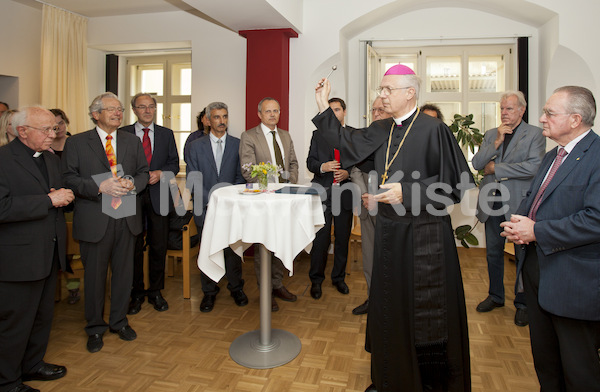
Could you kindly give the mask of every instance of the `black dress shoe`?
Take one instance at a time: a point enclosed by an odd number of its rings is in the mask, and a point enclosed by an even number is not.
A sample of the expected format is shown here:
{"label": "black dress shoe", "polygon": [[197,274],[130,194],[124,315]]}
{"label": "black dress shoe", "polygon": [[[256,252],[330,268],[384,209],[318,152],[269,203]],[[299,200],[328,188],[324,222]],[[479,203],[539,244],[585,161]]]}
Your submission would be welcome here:
{"label": "black dress shoe", "polygon": [[87,349],[90,353],[94,353],[99,351],[102,349],[103,345],[103,339],[102,334],[93,334],[88,337],[87,345]]}
{"label": "black dress shoe", "polygon": [[159,294],[153,295],[148,295],[148,302],[154,306],[154,309],[160,312],[168,310],[169,308],[167,301],[165,300],[160,292],[157,293]]}
{"label": "black dress shoe", "polygon": [[518,326],[524,327],[528,325],[529,324],[528,320],[528,316],[527,309],[525,308],[517,308],[514,319],[514,323]]}
{"label": "black dress shoe", "polygon": [[230,293],[234,300],[237,306],[244,306],[248,304],[248,298],[242,289]]}
{"label": "black dress shoe", "polygon": [[119,338],[126,341],[132,341],[136,339],[137,338],[137,334],[136,333],[129,325],[125,325],[125,326],[117,330],[110,329],[110,332],[118,334]]}
{"label": "black dress shoe", "polygon": [[127,315],[133,315],[139,313],[141,309],[141,305],[142,305],[144,301],[144,297],[134,297],[136,298],[132,298],[129,304]]}
{"label": "black dress shoe", "polygon": [[369,302],[368,298],[364,303],[358,306],[352,310],[352,314],[356,315],[360,315],[368,313]]}
{"label": "black dress shoe", "polygon": [[349,289],[345,282],[343,281],[339,281],[337,282],[333,282],[333,284],[337,289],[340,293],[344,294],[348,294],[349,293]]}
{"label": "black dress shoe", "polygon": [[311,297],[316,300],[320,299],[322,295],[322,292],[321,283],[312,283],[311,287],[310,292]]}
{"label": "black dress shoe", "polygon": [[499,307],[503,307],[505,305],[502,303],[498,303],[493,300],[491,296],[488,296],[485,300],[478,304],[476,308],[477,313],[478,312],[488,312],[494,309]]}
{"label": "black dress shoe", "polygon": [[45,363],[36,371],[31,373],[23,374],[21,378],[24,381],[36,380],[43,381],[55,380],[63,377],[66,375],[67,371],[66,367],[59,365]]}
{"label": "black dress shoe", "polygon": [[279,307],[275,299],[275,297],[273,294],[271,299],[272,305],[271,304],[272,310],[272,312],[276,312],[279,311]]}
{"label": "black dress shoe", "polygon": [[367,392],[377,392],[376,388],[375,388],[374,384],[372,384],[364,391]]}
{"label": "black dress shoe", "polygon": [[206,294],[205,294],[202,300],[199,308],[201,312],[209,312],[213,310],[216,297],[216,295]]}
{"label": "black dress shoe", "polygon": [[17,386],[8,391],[9,392],[40,392],[40,390],[36,389],[24,384],[21,384]]}

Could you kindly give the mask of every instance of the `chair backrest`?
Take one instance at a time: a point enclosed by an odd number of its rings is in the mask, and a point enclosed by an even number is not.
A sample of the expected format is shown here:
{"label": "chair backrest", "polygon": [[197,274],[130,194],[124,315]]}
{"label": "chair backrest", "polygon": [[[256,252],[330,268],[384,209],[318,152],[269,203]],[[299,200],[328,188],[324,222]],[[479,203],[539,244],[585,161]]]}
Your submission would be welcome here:
{"label": "chair backrest", "polygon": [[79,243],[77,240],[73,239],[73,222],[67,220],[66,225],[66,231],[67,239],[66,254],[69,255],[79,255],[80,253]]}

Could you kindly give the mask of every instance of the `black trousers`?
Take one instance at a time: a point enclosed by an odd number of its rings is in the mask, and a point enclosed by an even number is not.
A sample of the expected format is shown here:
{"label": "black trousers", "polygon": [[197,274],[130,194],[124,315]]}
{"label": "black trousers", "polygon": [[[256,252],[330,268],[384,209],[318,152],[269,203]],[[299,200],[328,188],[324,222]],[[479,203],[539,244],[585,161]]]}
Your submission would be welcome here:
{"label": "black trousers", "polygon": [[53,315],[58,266],[58,256],[55,250],[53,266],[50,274],[47,278],[35,281],[16,282],[8,281],[0,281],[0,345],[0,391],[5,392],[20,384],[22,374],[36,371],[43,363],[49,339]]}
{"label": "black trousers", "polygon": [[[228,247],[224,249],[225,267],[225,275],[228,281],[227,288],[232,292],[234,292],[243,289],[244,281],[242,278],[242,259],[230,248]],[[215,295],[219,292],[218,282],[215,282],[202,272],[201,275],[201,280],[202,290],[205,295]]]}
{"label": "black trousers", "polygon": [[600,322],[572,319],[554,315],[541,308],[538,301],[539,278],[540,276],[538,258],[535,244],[529,244],[527,248],[523,271],[524,286],[529,316],[530,337],[535,368],[540,384],[542,392],[600,392]]}
{"label": "black trousers", "polygon": [[[137,236],[135,244],[134,257],[133,288],[131,294],[132,297],[142,297],[146,294],[153,295],[157,294],[164,288],[165,268],[165,261],[167,249],[169,226],[169,218],[156,213],[153,208],[148,191],[144,191],[140,196],[143,218],[146,230]],[[144,240],[147,244],[149,249],[148,255],[149,263],[148,267],[149,279],[149,286],[146,292],[144,282],[143,262]]]}
{"label": "black trousers", "polygon": [[[85,328],[87,335],[102,334],[110,327],[114,330],[118,330],[128,324],[127,313],[133,277],[133,254],[135,237],[130,231],[125,218],[119,219],[110,218],[105,235],[99,242],[95,243],[80,241],[80,248],[84,270],[85,317],[88,323]],[[111,269],[111,305],[108,325],[103,319],[106,281],[109,264]]]}
{"label": "black trousers", "polygon": [[312,283],[321,284],[325,278],[324,274],[327,261],[328,251],[331,241],[331,225],[333,220],[334,226],[334,262],[331,277],[333,283],[344,281],[345,277],[348,254],[348,246],[352,225],[352,210],[342,208],[338,216],[332,216],[331,206],[329,204],[324,211],[325,221],[325,225],[317,233],[310,253],[311,257],[311,263],[309,272],[309,276]]}

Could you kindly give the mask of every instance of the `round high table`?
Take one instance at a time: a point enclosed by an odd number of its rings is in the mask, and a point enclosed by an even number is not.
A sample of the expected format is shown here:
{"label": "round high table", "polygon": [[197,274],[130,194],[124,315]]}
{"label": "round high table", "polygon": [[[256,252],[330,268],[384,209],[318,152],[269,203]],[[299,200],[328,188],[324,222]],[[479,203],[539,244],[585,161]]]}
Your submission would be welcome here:
{"label": "round high table", "polygon": [[255,243],[260,244],[261,269],[260,274],[260,329],[243,334],[233,341],[229,350],[231,358],[237,363],[248,368],[265,369],[283,365],[291,361],[299,354],[301,347],[300,340],[290,332],[271,328],[271,252],[282,261],[291,276],[293,272],[293,260],[303,250],[310,251],[316,233],[325,223],[321,201],[318,196],[305,194],[274,193],[273,191],[289,184],[269,184],[269,193],[244,193],[245,185],[235,185],[217,189],[211,193],[206,214],[197,266],[209,277],[217,282],[222,278],[225,272],[223,249],[230,246],[241,258],[246,248]]}

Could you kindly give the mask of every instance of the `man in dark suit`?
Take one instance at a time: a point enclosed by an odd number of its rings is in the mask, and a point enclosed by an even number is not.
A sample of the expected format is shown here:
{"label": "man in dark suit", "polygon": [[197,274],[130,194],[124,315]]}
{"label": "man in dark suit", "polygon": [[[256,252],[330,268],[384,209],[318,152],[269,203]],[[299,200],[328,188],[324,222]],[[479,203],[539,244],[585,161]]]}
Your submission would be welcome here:
{"label": "man in dark suit", "polygon": [[[208,136],[200,138],[192,142],[189,149],[187,167],[188,184],[196,184],[202,188],[202,207],[194,206],[194,220],[198,228],[198,232],[202,233],[210,193],[217,184],[223,185],[240,184],[245,182],[241,172],[241,166],[238,152],[239,148],[239,139],[227,134],[228,122],[228,110],[227,105],[221,102],[213,102],[206,107],[206,116],[210,124],[210,132]],[[237,306],[244,306],[248,304],[248,299],[243,290],[244,281],[242,277],[242,259],[229,247],[224,250],[225,262],[225,273],[228,280],[228,288]],[[200,305],[200,312],[209,312],[213,310],[215,301],[219,288],[217,284],[202,272],[201,277],[201,282],[204,295]]]}
{"label": "man in dark suit", "polygon": [[543,125],[543,134],[559,145],[545,155],[526,197],[511,220],[503,223],[504,235],[518,245],[524,245],[526,254],[524,259],[518,260],[518,274],[522,273],[529,315],[530,334],[534,363],[542,391],[577,391],[600,392],[600,362],[598,357],[600,345],[600,138],[591,130],[596,112],[596,104],[592,93],[586,88],[574,86],[557,88],[545,104],[540,121]]}
{"label": "man in dark suit", "polygon": [[[319,299],[322,295],[322,283],[325,278],[324,274],[328,255],[328,251],[331,241],[331,226],[333,220],[334,226],[334,263],[331,275],[332,283],[341,294],[349,294],[349,289],[345,282],[346,268],[348,253],[348,244],[352,227],[352,218],[351,195],[348,191],[340,192],[340,186],[348,182],[349,172],[341,167],[339,159],[335,159],[334,149],[323,137],[320,132],[314,131],[311,141],[309,153],[307,159],[307,167],[314,175],[313,182],[319,184],[325,188],[327,192],[324,214],[325,218],[325,225],[316,234],[311,252],[311,263],[309,275],[312,284],[310,292],[312,298]],[[346,132],[352,132],[345,126],[346,104],[341,98],[330,98],[329,105]],[[332,211],[332,204],[340,212],[334,215]]]}
{"label": "man in dark suit", "polygon": [[[138,120],[135,124],[120,129],[140,137],[149,168],[149,176],[148,187],[138,194],[140,198],[142,218],[146,231],[137,235],[134,252],[134,266],[133,285],[129,307],[128,314],[138,314],[147,294],[149,304],[153,305],[155,310],[165,312],[168,308],[168,304],[160,292],[164,288],[165,266],[169,227],[169,220],[168,213],[173,210],[173,202],[170,191],[166,193],[167,197],[161,198],[161,186],[169,188],[169,179],[174,178],[179,171],[179,159],[173,131],[154,123],[156,111],[156,99],[148,93],[138,93],[131,100],[132,109]],[[149,287],[145,291],[143,266],[144,252],[144,240],[150,250],[148,256],[149,264]]]}
{"label": "man in dark suit", "polygon": [[[545,151],[546,142],[540,128],[526,123],[523,118],[527,104],[523,93],[519,91],[507,91],[501,96],[500,104],[502,124],[486,132],[482,144],[472,160],[474,170],[484,170],[484,176],[480,188],[476,215],[480,222],[485,223],[486,252],[489,280],[489,296],[476,306],[477,312],[488,312],[496,308],[504,306],[505,299],[504,280],[504,254],[505,240],[501,235],[502,229],[499,225],[514,213],[524,198],[534,176],[537,172]],[[515,287],[514,305],[516,309],[514,321],[519,327],[528,325],[525,296],[521,282],[518,278]],[[515,247],[515,255],[517,259],[523,257],[520,247]]]}
{"label": "man in dark suit", "polygon": [[0,347],[0,391],[7,392],[39,391],[21,383],[30,380],[51,380],[63,377],[66,373],[66,367],[43,362],[49,338],[54,308],[54,297],[58,269],[66,270],[66,227],[62,208],[75,199],[72,190],[62,188],[59,158],[47,151],[56,135],[55,116],[41,107],[23,108],[12,116],[13,128],[19,137],[0,149],[0,255]]}
{"label": "man in dark suit", "polygon": [[[114,93],[103,93],[94,99],[89,108],[89,114],[96,127],[92,130],[68,137],[61,162],[65,185],[74,191],[76,198],[73,222],[73,238],[79,240],[84,272],[85,315],[87,322],[85,329],[88,335],[87,350],[95,353],[103,347],[103,335],[108,329],[127,342],[138,337],[126,318],[133,279],[133,257],[135,236],[142,232],[142,219],[140,201],[132,192],[143,192],[149,180],[147,160],[140,139],[128,132],[117,131],[122,122],[123,106]],[[112,272],[111,281],[111,305],[108,325],[103,319],[106,280],[109,263]]]}
{"label": "man in dark suit", "polygon": [[[241,137],[240,144],[240,160],[242,165],[249,164],[255,165],[264,162],[272,162],[282,167],[283,173],[280,178],[280,182],[298,183],[298,163],[291,137],[288,132],[277,127],[280,117],[280,105],[274,98],[266,97],[261,100],[258,105],[258,116],[261,120],[261,124],[244,132]],[[272,267],[271,271],[272,291],[272,311],[278,311],[279,307],[275,300],[275,296],[285,301],[293,302],[297,300],[297,296],[287,290],[282,281],[285,268],[281,260],[271,255]],[[260,279],[260,253],[255,249],[255,271],[258,283]],[[251,178],[251,170],[243,170],[242,173],[247,182],[258,182],[258,177]]]}

